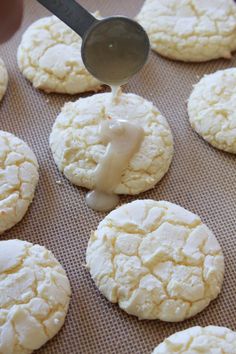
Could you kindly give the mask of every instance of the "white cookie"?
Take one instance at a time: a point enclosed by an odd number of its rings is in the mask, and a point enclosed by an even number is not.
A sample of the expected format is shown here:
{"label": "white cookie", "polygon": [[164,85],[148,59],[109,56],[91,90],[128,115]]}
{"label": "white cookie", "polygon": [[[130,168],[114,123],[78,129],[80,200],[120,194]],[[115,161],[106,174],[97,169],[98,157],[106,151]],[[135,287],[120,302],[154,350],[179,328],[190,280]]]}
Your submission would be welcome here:
{"label": "white cookie", "polygon": [[189,62],[200,62],[220,58],[231,58],[231,52],[236,50],[236,5],[233,0],[146,0],[137,18],[138,22],[145,28],[149,36],[153,50],[168,58],[178,60]]}
{"label": "white cookie", "polygon": [[29,354],[38,349],[54,336],[58,333],[64,323],[68,309],[71,293],[69,281],[63,268],[50,251],[41,246],[18,240],[12,240],[8,241],[0,241],[0,345],[0,354]]}
{"label": "white cookie", "polygon": [[223,70],[203,77],[195,87],[189,99],[188,106],[188,111],[190,122],[194,130],[204,138],[205,140],[218,149],[233,153],[236,153],[236,68],[230,68],[232,69]]}
{"label": "white cookie", "polygon": [[4,63],[2,59],[0,57],[0,101],[1,101],[6,91],[8,83],[8,75],[7,70]]}
{"label": "white cookie", "polygon": [[137,194],[153,187],[167,172],[171,162],[173,153],[173,141],[171,132],[168,124],[166,120],[152,103],[134,94],[122,94],[114,105],[111,104],[111,93],[104,93],[81,99],[73,103],[67,103],[62,110],[61,114],[57,118],[52,130],[50,138],[50,144],[53,154],[54,159],[58,167],[73,184],[90,189],[95,188],[95,170],[97,165],[105,153],[106,147],[99,134],[99,126],[102,121],[109,118],[120,119],[126,119],[136,123],[143,127],[145,136],[139,152],[135,154],[126,171],[124,171],[121,182],[115,191],[118,194]]}
{"label": "white cookie", "polygon": [[221,290],[224,273],[224,259],[221,248],[214,235],[199,217],[179,206],[165,201],[139,200],[125,205],[110,213],[99,225],[97,231],[92,233],[88,246],[86,260],[91,275],[99,289],[107,299],[114,303],[118,303],[123,310],[142,319],[158,319],[171,322],[181,321],[197,314],[209,305],[210,301],[216,298]]}
{"label": "white cookie", "polygon": [[81,50],[82,40],[77,34],[55,16],[51,16],[39,20],[32,24],[26,31],[23,36],[22,41],[18,49],[17,59],[20,70],[27,79],[32,82],[34,87],[49,92],[75,94],[90,91],[97,91],[100,87],[100,83],[88,73],[83,64],[81,56]]}
{"label": "white cookie", "polygon": [[209,326],[204,328],[200,327],[193,327],[183,331],[176,333],[168,338],[156,348],[152,354],[195,354],[199,353],[204,354],[236,354],[236,333],[231,330],[227,328],[214,326]]}
{"label": "white cookie", "polygon": [[0,234],[17,224],[24,216],[34,196],[35,189],[38,181],[38,164],[35,155],[25,142],[11,134],[0,130]]}

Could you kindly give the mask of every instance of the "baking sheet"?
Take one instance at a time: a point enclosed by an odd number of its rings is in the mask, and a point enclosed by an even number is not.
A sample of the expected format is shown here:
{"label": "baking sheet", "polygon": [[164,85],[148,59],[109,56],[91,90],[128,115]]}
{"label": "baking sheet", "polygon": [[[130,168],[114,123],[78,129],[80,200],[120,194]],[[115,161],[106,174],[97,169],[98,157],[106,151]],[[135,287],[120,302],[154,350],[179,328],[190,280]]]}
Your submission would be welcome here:
{"label": "baking sheet", "polygon": [[[193,319],[177,324],[171,324],[158,321],[141,321],[124,313],[115,305],[110,304],[98,291],[84,266],[86,248],[90,233],[103,218],[104,214],[94,212],[85,205],[84,199],[86,191],[70,184],[56,168],[49,147],[48,140],[53,122],[65,102],[78,99],[78,95],[73,97],[53,94],[47,95],[32,88],[31,84],[25,80],[18,70],[16,60],[16,52],[22,33],[34,20],[49,14],[46,10],[34,0],[25,0],[25,16],[20,32],[6,44],[0,46],[0,55],[6,63],[10,78],[7,94],[0,106],[0,129],[16,134],[30,145],[36,154],[40,165],[40,180],[33,204],[23,221],[11,230],[2,235],[2,239],[19,238],[44,245],[51,250],[64,266],[70,279],[73,292],[69,313],[65,325],[60,333],[39,351],[40,354],[140,354],[149,354],[158,343],[174,332],[196,325],[206,326],[211,324],[229,327],[236,331],[236,280],[235,276],[236,260],[235,254],[236,246],[236,187],[235,156],[218,151],[206,143],[192,131],[189,124],[186,109],[186,101],[194,84],[206,73],[210,73],[216,70],[235,66],[236,55],[232,61],[221,60],[200,64],[186,64],[170,61],[152,53],[148,64],[125,88],[125,92],[133,92],[153,101],[169,121],[175,139],[175,155],[170,171],[162,181],[152,191],[139,195],[139,199],[150,198],[174,202],[200,215],[207,224],[215,233],[224,251],[226,266],[225,280],[222,293],[207,309]],[[92,11],[100,9],[102,16],[117,14],[132,16],[137,14],[142,4],[142,0],[84,0],[80,3]],[[134,200],[134,197],[123,197],[121,203]]]}

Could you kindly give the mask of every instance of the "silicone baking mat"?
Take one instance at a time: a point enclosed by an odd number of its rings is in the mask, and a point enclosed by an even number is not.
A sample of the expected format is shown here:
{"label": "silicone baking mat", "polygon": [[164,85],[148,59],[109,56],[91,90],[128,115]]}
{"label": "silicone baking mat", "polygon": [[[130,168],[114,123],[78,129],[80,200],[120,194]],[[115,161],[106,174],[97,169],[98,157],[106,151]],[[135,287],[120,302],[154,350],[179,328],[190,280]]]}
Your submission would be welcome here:
{"label": "silicone baking mat", "polygon": [[[86,249],[91,230],[95,229],[104,216],[87,208],[84,201],[86,191],[72,185],[60,174],[53,161],[48,142],[52,125],[63,104],[70,100],[76,100],[80,96],[47,95],[32,88],[31,84],[24,79],[17,68],[16,53],[22,33],[33,21],[49,13],[34,0],[25,0],[25,15],[21,30],[14,38],[0,47],[0,56],[4,59],[9,72],[10,80],[6,97],[0,105],[0,129],[16,134],[30,145],[36,154],[40,165],[40,180],[34,201],[28,213],[21,223],[3,235],[2,239],[19,238],[44,245],[52,251],[65,268],[70,279],[73,292],[69,313],[65,325],[59,334],[38,352],[42,354],[149,354],[158,343],[171,334],[194,325],[223,325],[236,330],[236,280],[235,276],[236,262],[236,179],[235,156],[215,150],[192,131],[189,124],[186,109],[186,102],[194,84],[205,74],[216,70],[235,66],[236,60],[227,61],[221,60],[200,64],[187,64],[169,61],[152,52],[148,65],[123,89],[127,92],[133,92],[154,102],[168,120],[174,134],[175,152],[173,163],[168,174],[153,190],[138,196],[138,198],[150,198],[174,202],[200,215],[207,224],[215,233],[224,251],[226,266],[225,280],[222,293],[206,310],[192,319],[182,323],[174,324],[157,321],[142,321],[127,315],[115,305],[110,304],[98,291],[84,266]],[[84,0],[80,3],[92,11],[100,9],[102,16],[121,14],[133,17],[137,14],[142,4],[142,0]],[[122,198],[122,203],[136,198]]]}

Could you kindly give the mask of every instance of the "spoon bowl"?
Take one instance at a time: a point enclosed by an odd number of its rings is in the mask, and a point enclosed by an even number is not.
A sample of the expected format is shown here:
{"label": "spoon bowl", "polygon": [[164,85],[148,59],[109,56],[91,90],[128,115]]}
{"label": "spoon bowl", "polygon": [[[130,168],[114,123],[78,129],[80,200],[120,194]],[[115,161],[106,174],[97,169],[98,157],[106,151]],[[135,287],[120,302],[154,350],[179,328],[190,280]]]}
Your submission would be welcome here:
{"label": "spoon bowl", "polygon": [[85,66],[92,75],[104,83],[115,86],[124,84],[143,67],[147,60],[150,50],[150,44],[148,36],[142,27],[137,22],[125,17],[118,16],[114,17],[110,17],[100,21],[95,22],[83,38],[82,51],[82,58]]}

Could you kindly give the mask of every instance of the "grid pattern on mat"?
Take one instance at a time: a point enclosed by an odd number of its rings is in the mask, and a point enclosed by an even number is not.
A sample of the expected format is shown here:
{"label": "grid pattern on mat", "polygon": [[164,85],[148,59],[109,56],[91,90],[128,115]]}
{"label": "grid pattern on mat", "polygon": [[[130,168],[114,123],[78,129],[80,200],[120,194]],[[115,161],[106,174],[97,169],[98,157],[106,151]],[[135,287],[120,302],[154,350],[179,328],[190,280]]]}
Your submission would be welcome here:
{"label": "grid pattern on mat", "polygon": [[[158,200],[167,200],[178,204],[200,215],[216,235],[224,251],[226,262],[226,274],[222,295],[204,311],[193,319],[177,324],[170,324],[157,321],[141,321],[127,315],[116,306],[106,301],[96,288],[84,266],[86,246],[91,231],[105,215],[88,210],[84,202],[85,190],[74,187],[59,173],[54,163],[49,149],[48,140],[52,125],[60,109],[67,101],[76,99],[80,96],[48,95],[34,90],[19,72],[16,62],[16,52],[22,32],[35,20],[48,14],[35,0],[25,0],[25,16],[20,32],[10,41],[0,47],[0,54],[7,66],[10,78],[9,87],[5,98],[0,106],[0,129],[11,132],[23,139],[32,147],[36,154],[40,165],[40,181],[33,204],[21,223],[3,235],[2,239],[19,238],[44,245],[50,249],[64,266],[72,284],[73,294],[69,313],[65,325],[60,333],[37,353],[44,354],[149,354],[158,343],[174,332],[196,325],[206,326],[210,324],[226,326],[236,330],[235,310],[236,296],[235,288],[236,282],[234,275],[236,264],[235,252],[236,248],[236,193],[235,156],[213,149],[192,131],[189,125],[186,110],[186,101],[194,84],[206,73],[210,73],[216,70],[235,66],[236,60],[226,61],[220,60],[203,64],[185,64],[166,60],[153,53],[147,66],[124,89],[128,92],[133,92],[153,101],[169,121],[174,135],[175,143],[175,155],[170,171],[156,188],[139,196],[139,198],[152,198]],[[142,4],[141,0],[84,0],[80,3],[92,11],[99,9],[103,16],[118,14],[136,16]],[[122,203],[133,200],[135,198],[122,198]]]}

